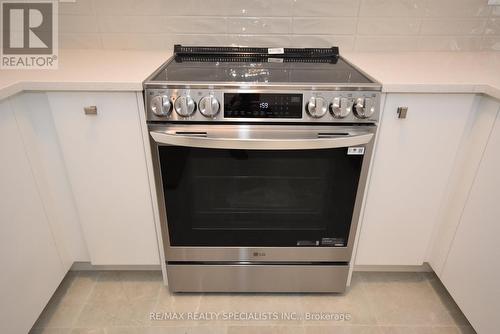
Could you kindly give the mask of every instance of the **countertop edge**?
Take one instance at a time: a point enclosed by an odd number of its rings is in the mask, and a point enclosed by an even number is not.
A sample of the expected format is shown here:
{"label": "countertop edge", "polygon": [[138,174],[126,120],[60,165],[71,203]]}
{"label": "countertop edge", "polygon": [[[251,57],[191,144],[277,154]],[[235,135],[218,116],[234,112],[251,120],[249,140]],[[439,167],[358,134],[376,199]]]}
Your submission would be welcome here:
{"label": "countertop edge", "polygon": [[[499,67],[500,61],[500,54],[491,54],[471,53],[454,55],[448,54],[421,54],[417,53],[397,54],[366,54],[346,53],[345,58],[352,64],[378,81],[382,86],[382,93],[458,93],[481,94],[500,100],[500,87],[494,74]],[[67,63],[60,67],[63,71],[59,75],[45,78],[40,72],[28,75],[20,72],[6,79],[0,86],[0,101],[23,91],[122,91],[139,92],[143,90],[143,81],[171,56],[171,51],[154,51],[84,50],[65,50]],[[469,70],[472,74],[477,72],[477,77],[458,76],[456,82],[451,74],[464,63],[468,64],[478,57],[482,57],[483,61],[491,65],[479,67],[471,66]],[[398,70],[391,66],[395,59],[400,59],[407,72],[395,75],[385,75],[390,69]],[[432,69],[443,69],[433,78],[428,79],[419,72],[426,70],[426,62],[428,58]],[[123,75],[123,66],[135,66],[131,74]],[[451,59],[447,67],[440,66],[442,59]],[[446,81],[446,74],[451,70],[449,81]],[[111,73],[103,76],[100,71],[107,71]],[[86,66],[91,66],[90,70],[80,70]],[[95,58],[101,61],[94,62]],[[117,58],[122,60],[117,62]]]}
{"label": "countertop edge", "polygon": [[[0,100],[8,98],[24,91],[118,91],[143,92],[143,82],[61,82],[57,83],[53,82],[42,82],[20,81],[4,87],[0,89]],[[382,93],[427,93],[431,94],[436,93],[450,94],[457,93],[482,94],[487,95],[493,98],[500,100],[500,89],[486,84],[390,84],[382,84]]]}
{"label": "countertop edge", "polygon": [[0,101],[22,92],[29,91],[119,91],[142,92],[143,88],[142,82],[139,83],[135,82],[57,82],[59,83],[51,82],[33,82],[29,81],[25,82],[16,82],[8,86],[6,86],[0,89]]}

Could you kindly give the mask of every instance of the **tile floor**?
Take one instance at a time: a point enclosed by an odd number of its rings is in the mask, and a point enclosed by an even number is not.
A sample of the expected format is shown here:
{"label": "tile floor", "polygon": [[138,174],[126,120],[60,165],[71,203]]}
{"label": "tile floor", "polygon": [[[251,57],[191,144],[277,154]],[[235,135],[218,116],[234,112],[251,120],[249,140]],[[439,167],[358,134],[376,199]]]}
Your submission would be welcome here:
{"label": "tile floor", "polygon": [[[264,333],[339,334],[390,334],[446,334],[475,333],[463,315],[434,274],[428,273],[355,273],[349,292],[341,295],[281,294],[172,294],[163,286],[160,271],[116,271],[86,272],[69,272],[30,332],[34,334],[130,334],[143,333],[202,334]],[[150,312],[157,312],[160,318],[166,313],[187,316],[189,312],[215,317],[218,313],[219,319],[150,320]],[[230,312],[245,316],[271,316],[269,320],[234,320],[221,319],[230,316]],[[305,320],[307,314],[348,317],[348,320]],[[296,316],[293,320],[280,318],[282,314],[291,317]]]}

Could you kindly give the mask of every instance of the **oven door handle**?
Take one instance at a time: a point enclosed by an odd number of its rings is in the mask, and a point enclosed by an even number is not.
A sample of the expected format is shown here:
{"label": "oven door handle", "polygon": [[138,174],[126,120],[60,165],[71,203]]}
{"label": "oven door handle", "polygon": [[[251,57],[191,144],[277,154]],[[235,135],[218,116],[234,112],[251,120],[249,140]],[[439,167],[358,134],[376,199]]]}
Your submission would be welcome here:
{"label": "oven door handle", "polygon": [[317,138],[292,138],[288,139],[264,138],[227,138],[211,137],[201,134],[182,134],[157,131],[151,131],[150,134],[157,144],[189,147],[219,149],[236,149],[259,150],[281,150],[314,149],[323,149],[347,147],[369,144],[375,134],[367,132],[358,132],[354,134],[348,134],[328,136],[323,136],[319,133]]}

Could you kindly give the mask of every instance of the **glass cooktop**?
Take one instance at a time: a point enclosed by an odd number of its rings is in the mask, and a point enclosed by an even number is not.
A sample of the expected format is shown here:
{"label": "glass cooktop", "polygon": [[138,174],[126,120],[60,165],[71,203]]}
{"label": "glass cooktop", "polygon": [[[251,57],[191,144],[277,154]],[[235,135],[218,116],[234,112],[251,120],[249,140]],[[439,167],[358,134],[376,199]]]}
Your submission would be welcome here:
{"label": "glass cooktop", "polygon": [[286,83],[350,84],[375,83],[340,57],[333,62],[329,62],[320,60],[316,61],[306,58],[302,59],[298,58],[291,60],[275,57],[262,59],[250,59],[246,62],[244,58],[232,59],[204,59],[198,58],[193,61],[185,61],[173,58],[151,81],[156,82],[194,82],[217,83],[231,82],[252,83]]}

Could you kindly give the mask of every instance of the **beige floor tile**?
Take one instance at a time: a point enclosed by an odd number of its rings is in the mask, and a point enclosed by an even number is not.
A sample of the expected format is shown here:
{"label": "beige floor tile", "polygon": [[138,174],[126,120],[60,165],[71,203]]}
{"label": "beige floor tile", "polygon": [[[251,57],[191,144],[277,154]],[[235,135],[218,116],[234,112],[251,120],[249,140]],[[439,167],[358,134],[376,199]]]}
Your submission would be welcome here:
{"label": "beige floor tile", "polygon": [[458,328],[454,326],[446,326],[442,327],[433,327],[431,332],[429,333],[434,334],[459,334]]}
{"label": "beige floor tile", "polygon": [[83,309],[75,324],[75,327],[82,328],[91,328],[113,326],[146,326],[149,322],[149,314],[154,309],[155,301],[151,300],[141,301],[138,300],[134,301],[98,301],[88,302]]}
{"label": "beige floor tile", "polygon": [[106,330],[103,328],[75,328],[74,330],[73,328],[70,334],[107,334]]}
{"label": "beige floor tile", "polygon": [[[303,312],[317,315],[322,313],[327,314],[335,313],[339,315],[332,320],[318,321],[321,323],[326,323],[338,325],[350,325],[361,324],[370,325],[376,323],[376,319],[363,287],[364,282],[360,280],[359,276],[354,276],[351,285],[346,293],[342,294],[307,295],[302,301],[302,306]],[[310,320],[305,323],[314,325],[315,320]]]}
{"label": "beige floor tile", "polygon": [[380,327],[382,334],[422,334],[426,333],[427,334],[431,334],[432,332],[432,327],[415,327],[395,326],[382,326]]}
{"label": "beige floor tile", "polygon": [[174,313],[179,315],[183,315],[187,319],[187,313],[191,313],[198,312],[201,298],[201,294],[171,293],[167,288],[163,286],[160,291],[158,300],[152,311],[160,314],[159,320],[149,320],[149,324],[152,326],[195,326],[199,325],[198,321],[193,321],[185,319],[183,320],[179,319],[177,320],[173,319],[169,320],[165,317],[160,316],[163,313]]}
{"label": "beige floor tile", "polygon": [[77,318],[84,307],[84,303],[76,303],[62,302],[56,299],[51,299],[41,314],[36,322],[33,327],[36,328],[71,328],[74,324]]}
{"label": "beige floor tile", "polygon": [[377,323],[381,325],[414,326],[453,326],[454,322],[447,309],[435,292],[430,286],[427,280],[423,275],[416,273],[364,273],[361,278],[365,284],[363,286],[376,317]]}
{"label": "beige floor tile", "polygon": [[[172,294],[162,284],[161,273],[152,271],[119,271],[115,272],[72,272],[68,274],[29,334],[126,334],[147,333],[151,334],[170,333],[196,334],[201,333],[215,334],[236,333],[268,333],[403,334],[476,334],[435,275],[422,273],[355,273],[349,292],[342,294]],[[219,314],[220,320],[150,320],[151,312],[162,314],[167,312],[184,313],[214,312]],[[307,314],[350,314],[350,322],[344,321],[284,320],[283,314],[303,317]],[[228,317],[230,313],[243,316],[269,314],[278,314],[278,318],[271,320],[222,320],[222,316]]]}
{"label": "beige floor tile", "polygon": [[119,327],[107,327],[106,330],[106,334],[148,334],[149,332],[149,327],[121,327],[117,326]]}
{"label": "beige floor tile", "polygon": [[308,334],[384,334],[378,326],[353,325],[348,326],[305,326],[305,333]]}
{"label": "beige floor tile", "polygon": [[71,330],[70,328],[32,328],[29,333],[30,334],[70,334]]}
{"label": "beige floor tile", "polygon": [[98,272],[90,271],[80,271],[78,272],[70,271],[65,277],[58,288],[54,294],[52,298],[58,300],[62,302],[75,303],[85,303],[95,285],[98,276]]}
{"label": "beige floor tile", "polygon": [[306,334],[304,326],[296,326],[292,325],[288,326],[284,326],[262,325],[258,326],[254,325],[255,326],[228,326],[227,330],[227,334]]}
{"label": "beige floor tile", "polygon": [[144,333],[151,334],[227,334],[227,327],[223,326],[193,326],[189,327],[183,326],[177,327],[152,327],[147,329]]}
{"label": "beige floor tile", "polygon": [[[271,325],[297,325],[303,323],[300,319],[302,312],[301,301],[305,296],[296,294],[206,294],[201,297],[199,312],[214,312],[220,315],[219,320],[215,323],[220,324],[240,326]],[[206,325],[206,321],[201,323]]]}
{"label": "beige floor tile", "polygon": [[101,301],[136,301],[157,299],[162,285],[161,275],[156,271],[105,271],[100,274],[95,286],[89,298],[90,302]]}

